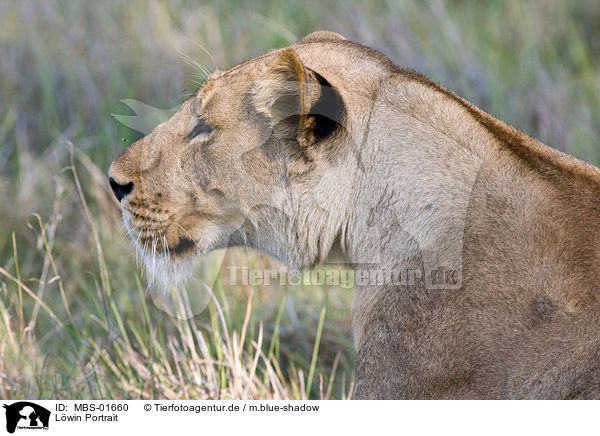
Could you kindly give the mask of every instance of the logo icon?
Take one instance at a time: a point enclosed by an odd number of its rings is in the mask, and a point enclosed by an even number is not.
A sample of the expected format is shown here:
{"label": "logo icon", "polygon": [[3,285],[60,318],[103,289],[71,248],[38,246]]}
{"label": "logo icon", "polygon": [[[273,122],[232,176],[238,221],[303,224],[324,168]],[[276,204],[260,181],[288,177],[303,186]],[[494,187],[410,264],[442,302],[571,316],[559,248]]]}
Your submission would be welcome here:
{"label": "logo icon", "polygon": [[6,410],[6,428],[9,433],[14,433],[17,428],[22,429],[48,429],[51,412],[43,407],[31,402],[22,401],[7,405],[2,405]]}

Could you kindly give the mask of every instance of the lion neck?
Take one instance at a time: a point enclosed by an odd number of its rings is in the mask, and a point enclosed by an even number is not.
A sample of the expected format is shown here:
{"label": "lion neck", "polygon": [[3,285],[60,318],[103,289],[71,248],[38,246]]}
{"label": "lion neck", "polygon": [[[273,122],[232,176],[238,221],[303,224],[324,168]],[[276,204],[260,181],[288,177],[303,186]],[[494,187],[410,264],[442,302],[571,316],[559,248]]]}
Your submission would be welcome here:
{"label": "lion neck", "polygon": [[[423,286],[432,287],[457,288],[462,285],[462,261],[464,229],[471,193],[485,159],[481,141],[490,140],[489,135],[468,114],[442,99],[433,90],[411,82],[391,79],[382,85],[377,99],[374,103],[367,133],[356,174],[358,192],[353,208],[344,251],[350,264],[374,274],[384,271],[422,279]],[[374,304],[379,300],[379,293],[389,289],[384,286],[356,285],[354,309],[355,343],[358,349],[368,325]],[[434,273],[443,272],[450,281],[440,283]]]}

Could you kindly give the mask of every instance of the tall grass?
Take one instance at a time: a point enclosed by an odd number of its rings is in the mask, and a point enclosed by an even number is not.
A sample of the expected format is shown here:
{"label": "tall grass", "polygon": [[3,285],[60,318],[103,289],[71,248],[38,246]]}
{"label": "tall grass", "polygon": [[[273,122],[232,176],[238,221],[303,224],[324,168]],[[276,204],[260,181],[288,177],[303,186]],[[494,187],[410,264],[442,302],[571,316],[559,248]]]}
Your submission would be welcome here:
{"label": "tall grass", "polygon": [[111,118],[110,113],[130,114],[120,100],[128,97],[159,108],[172,108],[198,87],[207,71],[229,66],[291,42],[315,29],[331,29],[383,51],[399,64],[419,70],[488,111],[552,146],[596,164],[600,163],[600,66],[600,4],[596,1],[467,2],[463,1],[319,1],[289,2],[278,0],[238,2],[231,0],[196,2],[190,0],[103,2],[0,0],[0,190],[3,196],[0,205],[0,398],[349,398],[354,380],[350,322],[351,291],[321,286],[234,286],[228,282],[228,265],[272,266],[277,264],[255,252],[229,251],[220,269],[215,257],[205,259],[199,266],[198,278],[218,277],[209,290],[210,303],[199,315],[194,308],[202,294],[197,288],[173,297],[171,313],[166,313],[136,269],[135,257],[120,220],[119,208],[106,183],[107,166],[123,147],[142,136]]}
{"label": "tall grass", "polygon": [[[61,207],[59,201],[47,223],[37,214],[26,224],[37,237],[37,251],[43,262],[39,278],[23,279],[19,245],[13,237],[13,255],[6,267],[0,267],[0,274],[3,278],[0,305],[0,398],[163,398],[178,399],[201,398],[270,398],[274,399],[345,398],[352,394],[352,380],[344,375],[336,380],[337,366],[350,370],[349,360],[341,355],[349,347],[346,339],[337,338],[329,339],[329,347],[338,349],[331,365],[317,364],[320,342],[328,340],[324,331],[326,305],[321,296],[311,307],[322,307],[319,318],[309,319],[313,314],[310,309],[293,307],[303,299],[295,293],[316,294],[312,289],[284,289],[276,296],[273,289],[258,289],[250,285],[225,288],[226,274],[219,275],[212,288],[203,288],[209,293],[210,303],[202,314],[193,309],[202,289],[185,290],[172,295],[174,306],[166,308],[143,284],[134,267],[123,253],[128,251],[123,231],[118,240],[108,240],[99,233],[99,222],[90,211],[79,177],[75,155],[79,154],[85,165],[93,165],[82,153],[72,153],[69,166],[63,169],[70,173],[79,196],[81,213],[89,228],[87,249],[93,251],[96,272],[86,270],[77,283],[68,275],[61,275],[54,252]],[[298,333],[305,342],[306,348],[286,330],[282,322],[284,311],[294,320],[304,317]],[[249,263],[246,253],[227,252],[226,263],[241,265]],[[120,277],[117,272],[118,257],[127,263],[127,271]],[[264,263],[264,259],[251,257],[250,264]],[[313,377],[317,372],[318,383],[312,390]],[[116,258],[107,253],[118,247]],[[277,304],[265,303],[262,299],[274,299]],[[83,275],[90,275],[87,284]]]}

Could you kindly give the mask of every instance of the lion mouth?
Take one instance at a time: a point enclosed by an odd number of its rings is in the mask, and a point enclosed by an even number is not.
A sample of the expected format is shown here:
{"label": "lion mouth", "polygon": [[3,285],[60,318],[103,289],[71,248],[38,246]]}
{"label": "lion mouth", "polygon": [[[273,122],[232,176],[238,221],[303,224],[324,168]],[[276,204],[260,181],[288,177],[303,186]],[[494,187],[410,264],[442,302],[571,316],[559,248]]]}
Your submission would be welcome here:
{"label": "lion mouth", "polygon": [[175,261],[184,255],[188,255],[195,251],[198,245],[190,235],[183,229],[186,234],[182,235],[175,229],[170,228],[174,225],[180,227],[169,219],[157,218],[125,208],[123,210],[123,218],[127,230],[137,249],[143,254],[149,253],[153,256],[159,256],[170,261]]}
{"label": "lion mouth", "polygon": [[197,245],[195,241],[194,242],[191,238],[183,237],[178,240],[178,241],[175,245],[171,247],[169,251],[175,255],[187,254],[195,250]]}

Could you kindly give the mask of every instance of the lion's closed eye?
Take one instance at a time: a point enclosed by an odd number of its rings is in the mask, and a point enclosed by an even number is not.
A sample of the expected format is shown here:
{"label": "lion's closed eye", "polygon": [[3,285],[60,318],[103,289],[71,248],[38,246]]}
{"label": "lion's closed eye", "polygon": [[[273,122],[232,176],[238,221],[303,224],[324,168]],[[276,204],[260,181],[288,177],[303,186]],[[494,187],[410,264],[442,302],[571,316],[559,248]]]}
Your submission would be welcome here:
{"label": "lion's closed eye", "polygon": [[207,140],[214,131],[215,127],[208,124],[202,120],[199,120],[198,122],[192,130],[187,136],[190,141],[197,142],[201,142]]}

